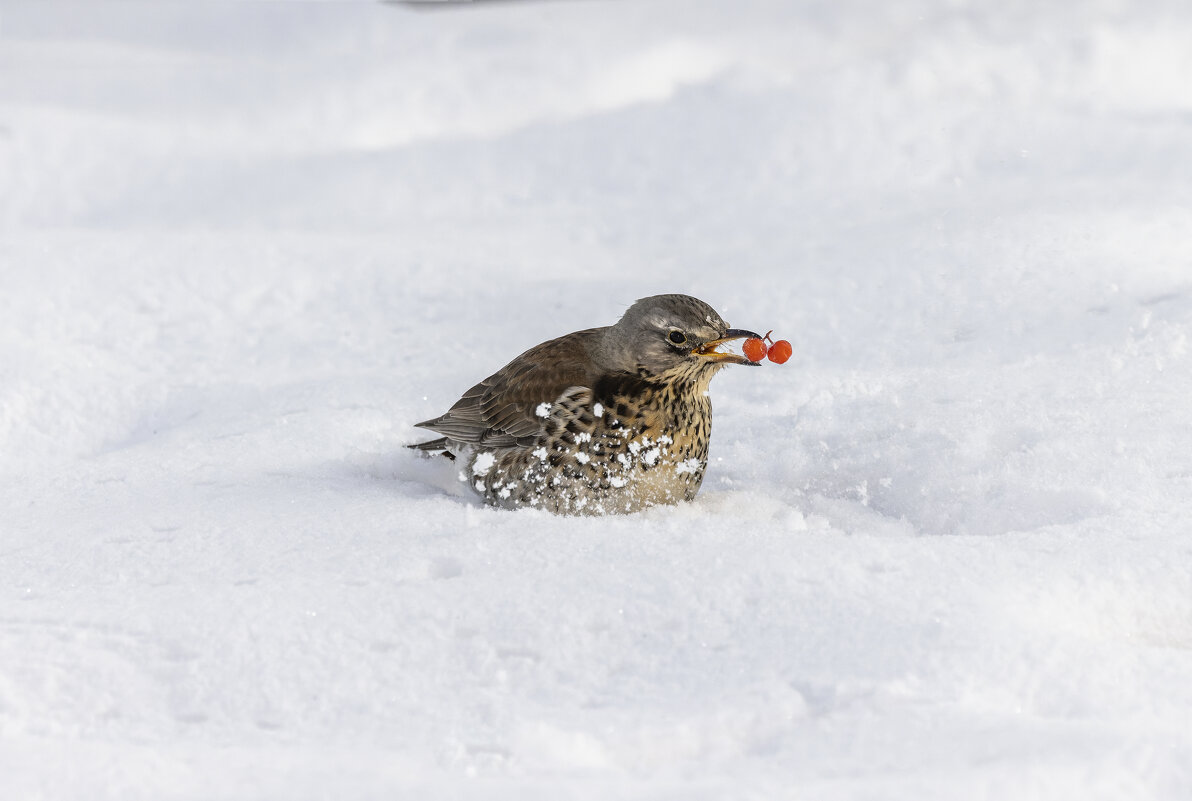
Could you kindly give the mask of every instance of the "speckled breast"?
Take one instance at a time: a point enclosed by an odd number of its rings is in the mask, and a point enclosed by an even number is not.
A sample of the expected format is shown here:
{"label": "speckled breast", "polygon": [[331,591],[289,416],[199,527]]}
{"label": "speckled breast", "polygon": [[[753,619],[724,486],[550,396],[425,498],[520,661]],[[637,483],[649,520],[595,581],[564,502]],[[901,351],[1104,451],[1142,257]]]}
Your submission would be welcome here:
{"label": "speckled breast", "polygon": [[593,389],[574,388],[552,404],[543,404],[544,433],[532,446],[503,449],[474,455],[461,478],[470,481],[489,503],[507,508],[532,507],[563,514],[610,514],[632,512],[656,504],[671,504],[694,498],[704,478],[710,437],[711,407],[704,382],[651,382],[636,378],[614,382],[603,382]]}

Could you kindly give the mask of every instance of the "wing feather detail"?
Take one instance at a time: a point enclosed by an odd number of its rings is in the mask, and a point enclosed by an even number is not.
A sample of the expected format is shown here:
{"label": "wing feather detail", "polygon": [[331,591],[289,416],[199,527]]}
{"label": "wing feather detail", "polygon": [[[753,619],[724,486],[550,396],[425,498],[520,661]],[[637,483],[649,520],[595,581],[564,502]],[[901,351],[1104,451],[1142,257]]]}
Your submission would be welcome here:
{"label": "wing feather detail", "polygon": [[471,388],[444,415],[415,425],[437,432],[458,443],[497,448],[531,444],[542,432],[547,419],[538,413],[542,403],[554,404],[568,391],[578,387],[591,388],[599,374],[591,353],[606,328],[594,328],[576,332],[540,344],[518,356],[503,368]]}

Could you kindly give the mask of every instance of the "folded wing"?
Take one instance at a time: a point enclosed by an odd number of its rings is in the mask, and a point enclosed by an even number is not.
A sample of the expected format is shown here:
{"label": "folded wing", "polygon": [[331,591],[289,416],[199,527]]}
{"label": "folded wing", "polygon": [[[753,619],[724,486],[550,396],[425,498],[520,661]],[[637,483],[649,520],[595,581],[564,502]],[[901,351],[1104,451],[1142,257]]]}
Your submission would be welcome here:
{"label": "folded wing", "polygon": [[605,328],[594,328],[576,332],[540,344],[520,355],[503,368],[471,388],[444,415],[415,425],[440,433],[454,443],[496,448],[532,444],[542,431],[546,419],[543,404],[552,404],[571,388],[592,386],[596,378],[596,368],[591,353]]}

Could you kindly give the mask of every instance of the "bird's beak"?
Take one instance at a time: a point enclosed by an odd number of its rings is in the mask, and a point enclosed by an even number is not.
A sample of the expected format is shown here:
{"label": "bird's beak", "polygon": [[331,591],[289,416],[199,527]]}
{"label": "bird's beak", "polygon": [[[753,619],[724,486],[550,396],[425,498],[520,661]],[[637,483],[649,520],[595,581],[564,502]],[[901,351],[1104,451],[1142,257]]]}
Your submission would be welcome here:
{"label": "bird's beak", "polygon": [[755,338],[762,339],[761,335],[751,331],[740,329],[728,329],[723,337],[707,342],[692,351],[694,355],[718,362],[741,364],[755,366],[760,363],[752,361],[742,355],[730,352],[722,352],[717,350],[718,346],[729,341],[740,339]]}

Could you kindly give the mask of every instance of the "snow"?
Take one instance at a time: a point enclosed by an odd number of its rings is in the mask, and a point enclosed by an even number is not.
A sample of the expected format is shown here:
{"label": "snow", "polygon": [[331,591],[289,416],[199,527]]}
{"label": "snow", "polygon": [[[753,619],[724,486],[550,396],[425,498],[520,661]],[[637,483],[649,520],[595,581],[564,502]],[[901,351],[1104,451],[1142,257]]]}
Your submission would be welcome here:
{"label": "snow", "polygon": [[474,475],[481,476],[487,475],[496,460],[492,453],[481,453],[476,455],[472,462],[472,471]]}
{"label": "snow", "polygon": [[[1192,790],[1192,416],[1189,341],[1192,325],[1192,10],[1183,2],[648,2],[497,3],[428,11],[375,3],[7,3],[0,33],[0,765],[0,797],[57,799],[274,798],[1188,799]],[[538,341],[612,321],[636,298],[668,291],[700,296],[736,327],[770,330],[795,345],[788,364],[726,369],[713,383],[714,434],[702,492],[694,503],[586,520],[482,508],[452,465],[404,450],[473,383]]]}

